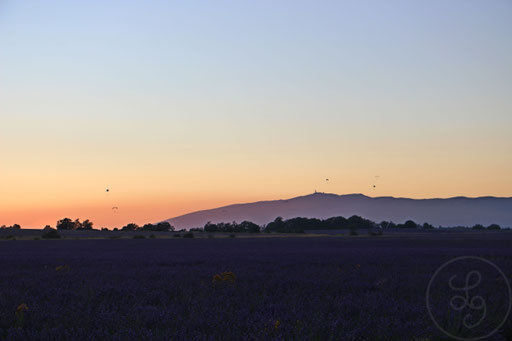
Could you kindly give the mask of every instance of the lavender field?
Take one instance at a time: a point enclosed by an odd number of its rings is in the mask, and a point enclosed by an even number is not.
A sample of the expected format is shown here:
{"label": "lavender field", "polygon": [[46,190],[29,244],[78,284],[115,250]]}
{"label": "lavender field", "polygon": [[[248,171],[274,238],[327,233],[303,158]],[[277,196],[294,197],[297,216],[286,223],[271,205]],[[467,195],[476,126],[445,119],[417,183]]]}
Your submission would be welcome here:
{"label": "lavender field", "polygon": [[[129,339],[152,340],[448,340],[448,336],[439,330],[429,317],[425,297],[428,283],[441,264],[454,257],[466,255],[483,257],[497,265],[510,280],[512,272],[512,233],[504,231],[497,233],[434,233],[418,236],[412,234],[376,237],[366,236],[254,238],[49,240],[0,240],[0,339],[15,340],[125,340]],[[492,298],[487,312],[491,321],[502,318],[505,312],[490,306],[509,299],[498,278],[492,286],[485,289]],[[505,340],[512,338],[512,326],[509,319],[490,339]],[[456,320],[447,324],[454,333],[462,332]],[[446,320],[453,318],[452,314],[440,307],[435,314],[446,314]],[[442,292],[436,292],[436,300],[450,299]]]}

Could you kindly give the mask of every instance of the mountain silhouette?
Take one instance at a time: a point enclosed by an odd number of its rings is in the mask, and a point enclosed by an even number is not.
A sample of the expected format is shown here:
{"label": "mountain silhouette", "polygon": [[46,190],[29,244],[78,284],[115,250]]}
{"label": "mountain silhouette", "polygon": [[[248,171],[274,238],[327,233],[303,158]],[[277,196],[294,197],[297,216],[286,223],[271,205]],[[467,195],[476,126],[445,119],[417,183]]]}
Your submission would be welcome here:
{"label": "mountain silhouette", "polygon": [[286,200],[263,201],[251,203],[237,204],[207,210],[203,210],[179,216],[166,220],[178,229],[198,227],[203,227],[209,220],[213,223],[249,220],[260,225],[267,224],[279,216],[287,219],[296,217],[319,218],[323,219],[335,216],[349,217],[353,215],[358,215],[376,222],[385,220],[400,223],[410,219],[418,223],[428,222],[436,226],[472,226],[476,224],[488,225],[495,223],[505,227],[512,227],[512,198],[484,197],[473,198],[463,197],[424,199],[416,199],[385,197],[370,197],[360,194],[341,195],[326,193],[315,193],[309,195],[301,196]]}

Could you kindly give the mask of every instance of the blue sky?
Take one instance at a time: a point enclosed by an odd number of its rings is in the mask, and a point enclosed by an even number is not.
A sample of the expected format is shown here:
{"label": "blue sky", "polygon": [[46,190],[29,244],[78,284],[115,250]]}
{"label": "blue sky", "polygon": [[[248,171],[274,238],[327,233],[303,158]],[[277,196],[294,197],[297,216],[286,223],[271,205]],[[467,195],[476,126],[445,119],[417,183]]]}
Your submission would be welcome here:
{"label": "blue sky", "polygon": [[[0,187],[14,199],[0,204],[5,212],[16,212],[29,201],[34,209],[46,210],[48,205],[101,206],[95,198],[96,183],[113,183],[124,190],[121,200],[139,208],[146,202],[164,204],[152,216],[168,215],[224,203],[291,196],[310,192],[315,188],[331,192],[420,197],[463,195],[511,195],[512,107],[512,1],[178,1],[5,1],[0,1],[0,109],[3,163],[19,166],[5,170]],[[381,172],[383,181],[376,191],[372,188],[373,175]],[[333,179],[328,188],[321,181],[328,176]],[[77,193],[76,202],[69,202],[69,192]],[[48,190],[57,189],[52,200],[48,200]]]}

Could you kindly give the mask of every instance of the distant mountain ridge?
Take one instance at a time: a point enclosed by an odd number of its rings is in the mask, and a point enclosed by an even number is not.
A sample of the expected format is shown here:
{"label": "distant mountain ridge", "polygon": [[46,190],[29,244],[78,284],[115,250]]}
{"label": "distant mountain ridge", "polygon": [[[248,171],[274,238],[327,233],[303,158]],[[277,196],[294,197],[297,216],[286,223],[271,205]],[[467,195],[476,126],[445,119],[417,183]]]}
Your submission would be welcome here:
{"label": "distant mountain ridge", "polygon": [[505,227],[512,227],[512,197],[505,198],[499,197],[480,197],[474,198],[462,197],[423,199],[417,199],[386,197],[369,197],[362,194],[356,194],[340,195],[328,193],[316,193],[284,200],[262,201],[252,203],[236,204],[207,210],[203,210],[183,215],[166,220],[179,229],[185,228],[202,227],[209,221],[213,223],[249,220],[260,225],[267,224],[279,216],[287,219],[296,217],[319,218],[323,219],[335,216],[349,217],[353,215],[358,215],[376,222],[385,220],[400,223],[410,219],[418,223],[428,222],[436,226],[471,226],[478,223],[485,225],[495,223]]}

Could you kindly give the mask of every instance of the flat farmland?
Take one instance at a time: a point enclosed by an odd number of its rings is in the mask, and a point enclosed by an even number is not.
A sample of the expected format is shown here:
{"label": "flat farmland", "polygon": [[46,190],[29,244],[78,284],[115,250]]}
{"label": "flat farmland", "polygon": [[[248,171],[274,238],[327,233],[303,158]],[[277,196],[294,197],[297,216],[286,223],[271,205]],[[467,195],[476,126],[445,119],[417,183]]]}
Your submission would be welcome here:
{"label": "flat farmland", "polygon": [[[132,339],[155,340],[445,340],[450,338],[433,323],[426,305],[426,292],[432,278],[441,265],[455,257],[466,256],[480,257],[495,264],[510,281],[512,274],[512,235],[509,231],[476,233],[470,231],[445,233],[395,233],[382,236],[339,236],[243,238],[194,238],[116,239],[0,240],[0,338],[12,340],[36,339],[41,340],[119,340]],[[433,314],[447,332],[466,337],[495,327],[496,321],[505,316],[506,310],[491,309],[491,305],[506,302],[509,298],[502,278],[482,268],[482,280],[489,280],[480,295],[488,298],[486,317],[491,318],[476,331],[464,332],[461,320],[453,319],[453,312],[435,306]],[[512,338],[512,327],[509,319],[491,336],[499,341]],[[442,290],[434,294],[437,300],[449,302],[453,294]]]}

